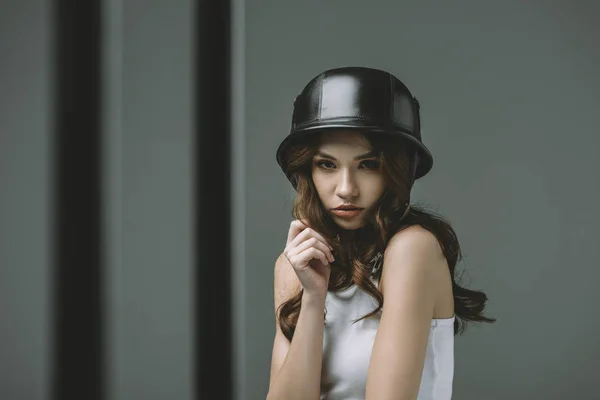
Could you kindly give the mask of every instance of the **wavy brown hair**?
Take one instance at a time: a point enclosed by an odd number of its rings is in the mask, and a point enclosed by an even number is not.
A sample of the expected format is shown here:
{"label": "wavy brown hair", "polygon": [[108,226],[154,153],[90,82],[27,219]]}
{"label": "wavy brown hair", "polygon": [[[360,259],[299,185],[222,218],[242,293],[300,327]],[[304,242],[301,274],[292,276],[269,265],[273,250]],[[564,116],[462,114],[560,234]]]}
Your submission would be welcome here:
{"label": "wavy brown hair", "polygon": [[[338,235],[339,227],[328,214],[321,202],[312,179],[312,161],[320,142],[321,134],[317,132],[305,136],[302,140],[291,145],[286,153],[287,168],[296,184],[296,193],[292,214],[295,219],[305,219],[311,227],[320,233],[334,249],[335,260],[331,265],[331,273],[327,290],[334,292],[345,289],[355,284],[378,301],[378,308],[353,322],[374,316],[382,309],[384,299],[382,294],[370,279],[372,268],[371,261],[379,251],[383,254],[389,240],[399,231],[413,225],[419,225],[434,234],[438,241],[449,266],[452,282],[455,310],[454,335],[463,334],[467,321],[492,323],[497,320],[483,316],[487,296],[484,292],[471,290],[461,286],[455,280],[455,268],[462,256],[457,236],[450,224],[441,216],[422,207],[411,204],[407,214],[402,218],[410,201],[410,193],[413,183],[411,167],[415,148],[403,140],[393,139],[388,134],[361,132],[362,136],[379,155],[380,166],[385,182],[385,190],[366,219],[365,225],[354,231],[349,243],[341,243]],[[282,331],[288,340],[292,340],[300,312],[303,290],[280,305],[276,314]],[[382,271],[381,267],[373,277],[380,279]]]}

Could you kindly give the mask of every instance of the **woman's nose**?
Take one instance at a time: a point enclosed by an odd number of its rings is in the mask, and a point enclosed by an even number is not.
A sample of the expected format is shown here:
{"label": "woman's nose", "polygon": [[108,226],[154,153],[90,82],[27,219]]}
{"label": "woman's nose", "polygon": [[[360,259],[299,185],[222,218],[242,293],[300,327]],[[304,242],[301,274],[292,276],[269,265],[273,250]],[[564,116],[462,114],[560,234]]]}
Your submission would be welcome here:
{"label": "woman's nose", "polygon": [[350,172],[346,171],[341,173],[337,188],[337,195],[341,197],[355,196],[357,193],[358,187],[355,181],[353,176]]}

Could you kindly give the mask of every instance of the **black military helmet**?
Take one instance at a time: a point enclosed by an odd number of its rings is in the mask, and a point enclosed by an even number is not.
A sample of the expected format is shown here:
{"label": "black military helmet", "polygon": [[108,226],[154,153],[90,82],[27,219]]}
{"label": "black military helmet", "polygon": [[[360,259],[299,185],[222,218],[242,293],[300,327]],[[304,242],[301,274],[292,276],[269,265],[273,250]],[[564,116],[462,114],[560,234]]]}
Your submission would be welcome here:
{"label": "black military helmet", "polygon": [[414,179],[421,178],[431,170],[433,163],[432,155],[421,139],[419,103],[402,82],[390,73],[381,70],[363,67],[343,67],[324,71],[310,81],[296,98],[294,102],[291,131],[278,147],[276,160],[295,189],[296,185],[287,169],[286,151],[290,145],[307,134],[337,129],[350,129],[387,134],[412,144],[416,151],[413,171]]}

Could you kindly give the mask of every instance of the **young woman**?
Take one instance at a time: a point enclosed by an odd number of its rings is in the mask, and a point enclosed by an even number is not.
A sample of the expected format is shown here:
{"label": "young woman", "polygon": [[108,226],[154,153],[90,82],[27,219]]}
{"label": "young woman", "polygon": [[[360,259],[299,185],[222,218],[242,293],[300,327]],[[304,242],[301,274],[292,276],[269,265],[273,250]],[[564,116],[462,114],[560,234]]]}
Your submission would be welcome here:
{"label": "young woman", "polygon": [[451,398],[454,367],[454,335],[464,332],[465,321],[495,322],[482,315],[487,298],[485,293],[464,288],[455,283],[455,267],[461,256],[458,240],[450,224],[441,217],[409,203],[412,184],[431,170],[434,159],[421,141],[419,103],[402,82],[385,71],[361,67],[344,67],[325,71],[310,81],[294,102],[291,132],[277,149],[277,161],[297,192],[285,248],[274,265],[274,295],[276,326],[271,365],[270,385],[267,399],[393,400],[446,400]]}

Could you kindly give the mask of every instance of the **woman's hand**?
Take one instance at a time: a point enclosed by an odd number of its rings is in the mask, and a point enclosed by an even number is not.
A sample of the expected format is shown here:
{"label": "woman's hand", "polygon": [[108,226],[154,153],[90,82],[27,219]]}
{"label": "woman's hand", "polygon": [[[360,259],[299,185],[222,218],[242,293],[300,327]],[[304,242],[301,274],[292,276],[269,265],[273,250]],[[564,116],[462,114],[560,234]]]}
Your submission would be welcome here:
{"label": "woman's hand", "polygon": [[322,235],[306,225],[302,220],[293,220],[290,225],[286,246],[283,252],[286,257],[292,266],[300,281],[305,294],[320,296],[325,296],[327,292],[328,284],[331,271],[330,263],[334,261],[332,252],[333,248],[329,245]]}

